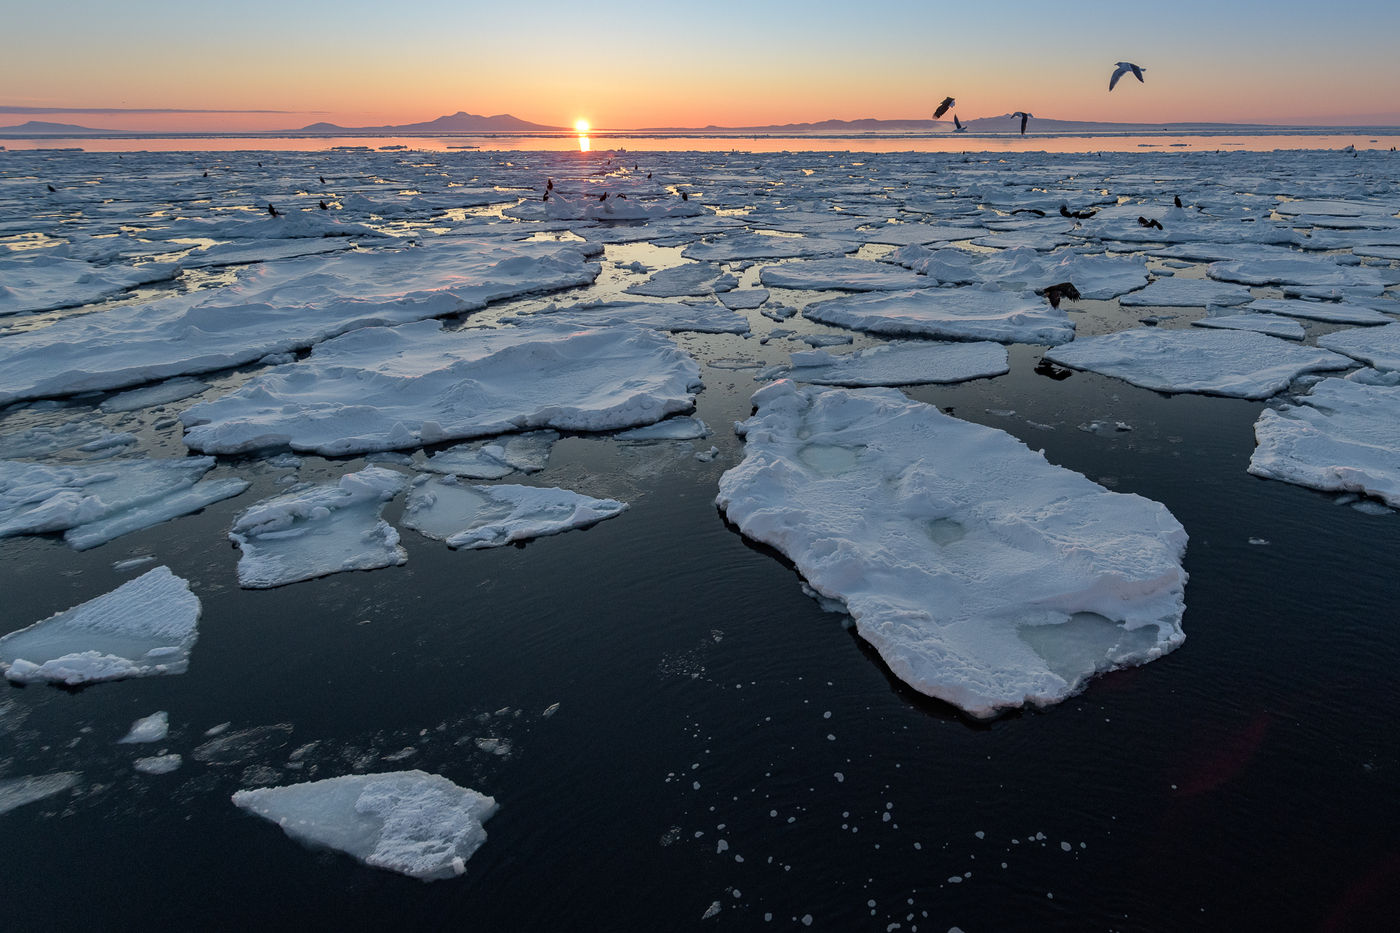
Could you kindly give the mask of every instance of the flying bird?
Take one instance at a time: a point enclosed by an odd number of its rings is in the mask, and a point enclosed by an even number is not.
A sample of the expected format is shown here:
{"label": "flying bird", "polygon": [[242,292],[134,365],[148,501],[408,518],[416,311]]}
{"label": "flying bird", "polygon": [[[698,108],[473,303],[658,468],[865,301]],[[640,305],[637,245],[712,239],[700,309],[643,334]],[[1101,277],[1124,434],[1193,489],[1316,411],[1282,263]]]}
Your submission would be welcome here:
{"label": "flying bird", "polygon": [[953,117],[955,125],[955,129],[954,132],[966,132],[966,126],[961,123],[956,114],[955,113]]}
{"label": "flying bird", "polygon": [[1013,118],[1020,117],[1020,134],[1024,135],[1026,130],[1027,122],[1033,115],[1025,112],[1016,112],[1012,114]]}
{"label": "flying bird", "polygon": [[945,97],[941,103],[937,107],[933,115],[933,119],[937,120],[943,116],[951,107],[955,105],[955,99],[951,97]]}
{"label": "flying bird", "polygon": [[1111,75],[1109,86],[1109,90],[1112,91],[1122,76],[1130,71],[1132,72],[1140,83],[1145,83],[1143,77],[1142,73],[1145,69],[1133,63],[1120,61],[1116,63],[1115,71]]}

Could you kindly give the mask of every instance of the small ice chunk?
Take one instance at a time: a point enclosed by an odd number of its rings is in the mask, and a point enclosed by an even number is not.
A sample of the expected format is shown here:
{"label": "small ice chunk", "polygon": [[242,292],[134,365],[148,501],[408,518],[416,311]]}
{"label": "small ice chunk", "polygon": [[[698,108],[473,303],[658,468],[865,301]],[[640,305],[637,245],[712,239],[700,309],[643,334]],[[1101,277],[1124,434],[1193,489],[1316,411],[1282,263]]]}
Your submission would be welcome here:
{"label": "small ice chunk", "polygon": [[237,791],[232,798],[234,805],[278,824],[291,837],[305,843],[326,846],[346,853],[370,865],[428,881],[454,877],[465,873],[465,863],[487,839],[483,824],[498,809],[494,799],[458,785],[441,776],[415,770],[366,775],[350,775],[302,784]]}
{"label": "small ice chunk", "polygon": [[660,270],[645,281],[628,286],[625,291],[630,294],[667,298],[690,296],[711,295],[723,271],[716,263],[694,262]]}
{"label": "small ice chunk", "polygon": [[178,769],[182,764],[183,760],[181,755],[177,753],[139,758],[132,762],[132,766],[136,771],[147,774],[166,774]]}
{"label": "small ice chunk", "polygon": [[169,720],[167,711],[159,711],[146,717],[136,720],[131,726],[129,731],[122,739],[118,740],[119,744],[151,743],[162,741],[167,737],[169,729]]}
{"label": "small ice chunk", "polygon": [[454,475],[474,479],[498,479],[515,472],[534,473],[545,469],[553,447],[560,435],[553,431],[536,431],[485,441],[477,441],[456,445],[431,456],[420,468],[431,472]]}
{"label": "small ice chunk", "polygon": [[617,439],[631,442],[661,440],[690,440],[704,438],[710,434],[710,430],[702,420],[689,416],[681,416],[667,419],[648,426],[626,430],[616,434]]}
{"label": "small ice chunk", "polygon": [[747,334],[751,329],[747,319],[714,302],[692,302],[666,301],[662,302],[640,302],[588,303],[569,306],[552,305],[529,314],[524,314],[502,319],[506,323],[527,324],[547,321],[559,325],[566,324],[576,328],[604,328],[619,325],[632,325],[660,331]]}
{"label": "small ice chunk", "polygon": [[199,394],[209,389],[209,384],[199,379],[182,377],[120,393],[105,400],[99,407],[105,412],[128,412],[182,400]]}
{"label": "small ice chunk", "polygon": [[828,385],[857,386],[890,386],[929,383],[950,383],[1004,374],[1009,370],[1007,352],[1002,345],[987,341],[968,343],[944,343],[925,341],[893,341],[885,344],[843,355],[835,355],[817,350],[792,354],[789,377],[799,382]]}
{"label": "small ice chunk", "polygon": [[0,668],[8,679],[18,682],[52,681],[73,685],[127,677],[182,673],[187,669],[189,655],[197,636],[196,626],[201,608],[199,599],[190,591],[188,583],[162,565],[108,593],[0,638]]}
{"label": "small ice chunk", "polygon": [[343,571],[376,569],[406,563],[407,553],[399,544],[399,533],[378,517],[385,503],[396,496],[409,481],[403,473],[372,466],[342,476],[336,484],[319,485],[298,490],[254,504],[238,515],[228,536],[242,551],[238,566],[239,584],[246,588],[270,588]]}
{"label": "small ice chunk", "polygon": [[429,537],[445,541],[453,548],[489,548],[585,527],[615,516],[627,508],[627,504],[611,499],[596,499],[560,488],[513,485],[471,486],[434,480],[414,488],[409,495],[402,523]]}
{"label": "small ice chunk", "polygon": [[55,795],[76,785],[81,776],[79,772],[61,772],[53,774],[5,779],[0,779],[0,815],[21,806]]}

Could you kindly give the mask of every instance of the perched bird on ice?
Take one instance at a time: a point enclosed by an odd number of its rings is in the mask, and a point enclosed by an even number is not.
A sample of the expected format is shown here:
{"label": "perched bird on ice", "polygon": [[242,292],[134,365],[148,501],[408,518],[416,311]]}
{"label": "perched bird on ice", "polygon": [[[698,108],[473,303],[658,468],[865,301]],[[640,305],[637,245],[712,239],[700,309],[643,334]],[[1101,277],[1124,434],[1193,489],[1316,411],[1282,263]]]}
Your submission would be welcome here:
{"label": "perched bird on ice", "polygon": [[1140,83],[1145,83],[1143,77],[1142,73],[1145,69],[1133,63],[1120,61],[1116,63],[1115,70],[1110,77],[1109,90],[1112,91],[1122,76],[1130,71],[1132,72]]}
{"label": "perched bird on ice", "polygon": [[945,97],[941,103],[937,107],[933,115],[933,119],[937,120],[943,116],[951,107],[955,105],[955,99],[951,97]]}
{"label": "perched bird on ice", "polygon": [[955,113],[953,117],[955,125],[955,129],[954,132],[965,132],[967,127],[961,123],[956,114]]}
{"label": "perched bird on ice", "polygon": [[1018,117],[1020,118],[1020,134],[1024,136],[1028,120],[1034,115],[1024,112],[1016,112],[1012,114],[1013,118]]}

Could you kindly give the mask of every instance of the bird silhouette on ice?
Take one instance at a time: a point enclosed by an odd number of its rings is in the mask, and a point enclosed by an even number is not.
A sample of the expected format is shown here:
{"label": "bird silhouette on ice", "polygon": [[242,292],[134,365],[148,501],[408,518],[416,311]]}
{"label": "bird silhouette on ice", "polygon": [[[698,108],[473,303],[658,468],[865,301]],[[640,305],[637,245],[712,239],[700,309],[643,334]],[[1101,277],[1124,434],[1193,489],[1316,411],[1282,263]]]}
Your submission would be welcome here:
{"label": "bird silhouette on ice", "polygon": [[1109,90],[1112,91],[1122,76],[1131,71],[1140,83],[1145,83],[1143,77],[1142,71],[1146,70],[1133,63],[1120,61],[1116,63],[1115,70],[1111,76],[1109,84]]}
{"label": "bird silhouette on ice", "polygon": [[965,132],[967,128],[961,123],[956,114],[954,114],[953,118],[955,126],[954,132]]}
{"label": "bird silhouette on ice", "polygon": [[1012,114],[1013,118],[1020,117],[1020,134],[1024,136],[1028,120],[1034,115],[1024,112],[1016,112]]}
{"label": "bird silhouette on ice", "polygon": [[955,99],[951,97],[945,97],[941,103],[937,107],[933,115],[933,119],[937,120],[943,116],[951,107],[955,105]]}

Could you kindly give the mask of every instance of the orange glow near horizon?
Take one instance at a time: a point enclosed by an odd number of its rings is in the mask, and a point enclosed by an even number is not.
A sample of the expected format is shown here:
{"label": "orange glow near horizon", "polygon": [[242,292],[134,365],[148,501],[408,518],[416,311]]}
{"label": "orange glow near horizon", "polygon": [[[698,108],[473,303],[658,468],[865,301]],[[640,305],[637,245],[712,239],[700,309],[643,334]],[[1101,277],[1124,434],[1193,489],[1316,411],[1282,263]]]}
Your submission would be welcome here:
{"label": "orange glow near horizon", "polygon": [[574,122],[574,127],[577,133],[581,135],[584,135],[588,133],[590,129],[590,123],[585,119],[579,119]]}

